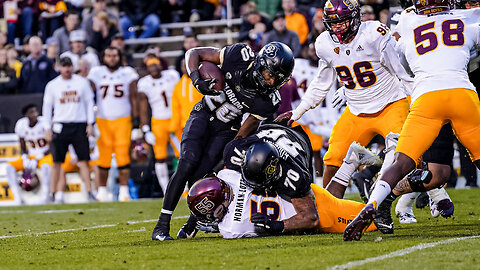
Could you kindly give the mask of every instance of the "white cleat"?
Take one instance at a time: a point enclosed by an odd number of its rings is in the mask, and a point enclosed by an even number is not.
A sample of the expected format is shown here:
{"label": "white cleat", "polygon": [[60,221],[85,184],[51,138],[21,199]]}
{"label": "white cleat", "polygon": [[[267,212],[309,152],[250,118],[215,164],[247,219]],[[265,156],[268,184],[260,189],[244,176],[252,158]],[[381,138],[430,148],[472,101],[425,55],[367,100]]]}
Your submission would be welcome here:
{"label": "white cleat", "polygon": [[397,217],[399,218],[399,222],[402,224],[406,224],[417,223],[416,217],[414,216],[413,212],[410,213],[406,212],[396,212]]}
{"label": "white cleat", "polygon": [[379,166],[383,163],[382,159],[370,150],[368,149],[356,142],[353,142],[350,146],[347,153],[345,159],[344,157],[344,162],[348,163],[349,164],[353,163],[357,166],[364,165],[374,165]]}

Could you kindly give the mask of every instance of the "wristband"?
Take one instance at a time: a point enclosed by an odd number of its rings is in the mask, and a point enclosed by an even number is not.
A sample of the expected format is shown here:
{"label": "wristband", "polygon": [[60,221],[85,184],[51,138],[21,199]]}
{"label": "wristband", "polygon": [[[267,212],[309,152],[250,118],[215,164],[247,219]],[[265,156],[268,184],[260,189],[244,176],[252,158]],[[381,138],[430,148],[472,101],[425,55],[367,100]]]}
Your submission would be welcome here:
{"label": "wristband", "polygon": [[146,133],[150,131],[151,130],[149,125],[143,125],[141,129],[142,129],[143,133]]}

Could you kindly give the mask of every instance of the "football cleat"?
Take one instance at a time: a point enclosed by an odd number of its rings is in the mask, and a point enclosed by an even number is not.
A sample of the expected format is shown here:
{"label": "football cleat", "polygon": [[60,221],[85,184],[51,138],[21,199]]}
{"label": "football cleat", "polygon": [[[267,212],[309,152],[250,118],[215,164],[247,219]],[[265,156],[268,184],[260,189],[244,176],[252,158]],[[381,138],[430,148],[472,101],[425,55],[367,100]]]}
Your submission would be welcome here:
{"label": "football cleat", "polygon": [[156,225],[152,233],[152,240],[163,241],[174,240],[173,237],[170,236],[169,233],[170,226],[168,222],[163,222],[159,220]]}
{"label": "football cleat", "polygon": [[368,202],[370,191],[372,185],[371,183],[372,179],[367,178],[364,172],[366,171],[364,168],[364,170],[354,173],[351,178],[358,189],[360,194],[361,199],[366,203]]}
{"label": "football cleat", "polygon": [[344,241],[356,241],[360,240],[366,230],[375,218],[377,212],[375,208],[376,202],[366,205],[360,212],[355,219],[350,222],[347,226],[344,232]]}
{"label": "football cleat", "polygon": [[444,199],[436,203],[431,199],[430,200],[430,207],[431,215],[436,218],[437,217],[441,215],[442,217],[447,218],[452,216],[454,212],[454,206],[453,202],[449,199]]}
{"label": "football cleat", "polygon": [[396,216],[399,218],[399,222],[402,224],[406,224],[417,223],[416,217],[414,215],[412,211],[411,213],[405,212],[396,212]]}
{"label": "football cleat", "polygon": [[350,146],[346,155],[346,156],[343,161],[347,163],[348,164],[352,164],[352,163],[358,167],[358,166],[363,165],[372,165],[381,166],[383,161],[374,153],[368,149],[356,142],[353,142]]}
{"label": "football cleat", "polygon": [[429,197],[427,193],[426,192],[422,192],[417,198],[415,204],[416,208],[421,209],[422,209],[428,205],[429,205]]}
{"label": "football cleat", "polygon": [[197,223],[197,219],[195,216],[191,215],[187,221],[178,232],[177,235],[177,239],[187,239],[195,237],[196,233],[197,235],[198,230],[196,227]]}
{"label": "football cleat", "polygon": [[376,216],[374,220],[374,224],[375,224],[381,233],[385,234],[393,234],[394,230],[393,225],[393,221],[392,217],[391,212],[392,201],[385,199],[379,206],[377,210]]}

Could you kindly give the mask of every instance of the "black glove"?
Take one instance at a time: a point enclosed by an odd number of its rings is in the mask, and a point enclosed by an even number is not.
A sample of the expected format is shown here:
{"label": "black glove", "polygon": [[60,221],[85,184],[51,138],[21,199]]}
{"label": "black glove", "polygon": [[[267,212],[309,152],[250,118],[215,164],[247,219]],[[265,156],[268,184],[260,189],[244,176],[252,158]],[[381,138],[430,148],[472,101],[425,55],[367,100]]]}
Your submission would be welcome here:
{"label": "black glove", "polygon": [[282,233],[284,229],[284,222],[282,221],[276,221],[271,218],[271,216],[265,214],[260,212],[256,212],[258,213],[254,213],[251,217],[251,222],[254,223],[255,227],[259,229],[265,230],[268,233],[273,235],[277,235]]}
{"label": "black glove", "polygon": [[219,233],[218,223],[216,222],[210,222],[198,220],[197,222],[196,229],[203,231],[206,233]]}
{"label": "black glove", "polygon": [[213,78],[205,80],[201,79],[198,70],[194,70],[189,75],[195,87],[201,94],[206,95],[219,95],[222,93],[221,92],[214,89],[213,88],[217,80]]}

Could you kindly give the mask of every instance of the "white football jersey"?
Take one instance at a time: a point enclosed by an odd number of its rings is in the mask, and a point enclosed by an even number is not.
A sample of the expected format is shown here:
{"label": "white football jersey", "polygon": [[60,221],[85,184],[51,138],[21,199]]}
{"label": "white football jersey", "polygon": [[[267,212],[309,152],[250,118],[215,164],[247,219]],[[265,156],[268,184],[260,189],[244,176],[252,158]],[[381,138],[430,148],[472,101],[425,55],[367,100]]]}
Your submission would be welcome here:
{"label": "white football jersey", "polygon": [[219,172],[217,177],[229,184],[233,191],[234,198],[230,205],[226,214],[218,226],[223,237],[228,239],[232,238],[251,237],[259,236],[255,231],[254,223],[250,223],[251,215],[257,212],[261,212],[266,214],[273,215],[278,220],[285,220],[297,214],[292,203],[285,200],[279,196],[271,197],[264,197],[252,194],[252,189],[245,185],[239,172],[233,170],[225,169]]}
{"label": "white football jersey", "polygon": [[165,119],[170,119],[172,115],[171,104],[172,95],[174,88],[176,84],[180,78],[178,72],[174,70],[165,70],[161,72],[162,76],[158,79],[154,79],[150,74],[142,78],[138,82],[138,91],[146,94],[148,101],[152,110],[152,116],[156,119],[160,120]]}
{"label": "white football jersey", "polygon": [[417,14],[413,12],[403,13],[396,29],[400,36],[398,49],[403,53],[408,64],[415,76],[412,98],[412,102],[423,94],[432,91],[457,88],[476,89],[468,79],[467,69],[472,49],[480,44],[480,8],[465,10],[453,10],[431,16]]}
{"label": "white football jersey", "polygon": [[324,99],[336,77],[346,88],[345,95],[351,112],[356,115],[363,113],[372,114],[380,111],[388,104],[406,97],[403,86],[398,79],[408,82],[412,80],[401,65],[399,58],[395,50],[395,40],[391,35],[387,27],[376,21],[369,21],[361,23],[357,34],[351,42],[347,44],[336,43],[331,37],[328,31],[323,32],[317,39],[315,45],[317,54],[320,59],[318,73],[308,88],[306,94],[301,100],[312,108]]}
{"label": "white football jersey", "polygon": [[[331,103],[335,89],[337,88],[336,83],[331,86],[333,91],[329,91],[326,97],[320,105],[304,113],[300,119],[297,122],[303,125],[312,125],[333,127],[339,117],[338,110],[334,109]],[[311,65],[309,60],[301,58],[296,58],[292,76],[297,81],[297,90],[300,96],[303,97],[308,87],[317,74],[317,67]]]}
{"label": "white football jersey", "polygon": [[46,140],[45,137],[46,128],[48,124],[42,116],[38,116],[38,121],[34,127],[30,127],[28,118],[26,117],[21,118],[16,122],[15,129],[15,133],[21,138],[25,140],[29,156],[42,156],[49,149],[49,145]]}
{"label": "white football jersey", "polygon": [[137,73],[133,68],[128,66],[120,68],[113,72],[112,72],[105,66],[99,66],[91,69],[89,73],[88,78],[95,84],[96,88],[97,117],[109,120],[115,120],[121,118],[126,117],[131,115],[131,106],[129,96],[130,84],[139,78]]}

